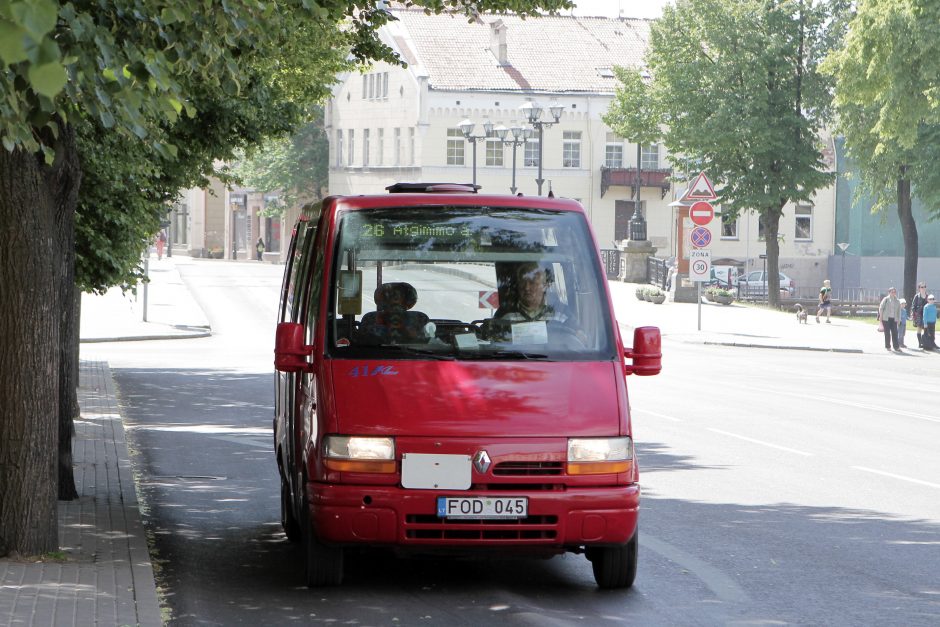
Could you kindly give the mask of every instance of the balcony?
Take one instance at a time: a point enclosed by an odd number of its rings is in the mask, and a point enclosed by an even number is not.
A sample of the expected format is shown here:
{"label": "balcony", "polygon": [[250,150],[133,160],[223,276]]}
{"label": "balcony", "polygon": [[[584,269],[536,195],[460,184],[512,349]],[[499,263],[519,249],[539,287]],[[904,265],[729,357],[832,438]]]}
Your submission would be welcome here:
{"label": "balcony", "polygon": [[[601,198],[605,195],[609,187],[614,186],[633,187],[637,181],[636,168],[610,168],[601,166]],[[661,189],[661,198],[665,197],[671,186],[670,179],[672,169],[641,169],[640,173],[641,187],[653,187]]]}

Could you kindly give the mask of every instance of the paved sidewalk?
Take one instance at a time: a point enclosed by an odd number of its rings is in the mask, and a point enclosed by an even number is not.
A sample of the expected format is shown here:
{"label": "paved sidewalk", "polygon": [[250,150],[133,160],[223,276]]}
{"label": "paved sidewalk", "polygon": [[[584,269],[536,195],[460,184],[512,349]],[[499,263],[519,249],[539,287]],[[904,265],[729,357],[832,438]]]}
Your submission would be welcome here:
{"label": "paved sidewalk", "polygon": [[146,539],[141,519],[122,421],[115,396],[111,374],[106,362],[81,361],[79,399],[82,414],[75,424],[76,432],[73,442],[76,487],[80,496],[77,500],[58,503],[58,517],[60,553],[38,562],[0,560],[0,625],[73,626],[96,625],[128,625],[159,626],[162,621]]}
{"label": "paved sidewalk", "polygon": [[113,288],[103,295],[83,294],[80,332],[81,342],[135,341],[161,339],[181,339],[203,337],[211,334],[211,328],[202,309],[198,305],[180,276],[176,264],[195,263],[187,256],[158,259],[152,255],[149,260],[149,284],[138,286],[137,294],[124,294],[119,288]]}
{"label": "paved sidewalk", "polygon": [[[635,292],[638,284],[609,281],[610,288],[618,321],[623,327],[657,326],[661,329],[664,340],[703,344],[860,353],[885,353],[883,335],[877,332],[873,324],[848,318],[833,317],[828,325],[824,318],[817,324],[815,320],[815,303],[804,303],[808,313],[807,324],[798,323],[795,312],[778,311],[759,306],[736,303],[725,305],[705,303],[701,305],[701,321],[699,329],[699,305],[694,303],[679,303],[668,301],[659,305],[636,299]],[[913,341],[916,353],[916,337],[909,327],[907,337],[908,346]],[[633,339],[625,336],[625,342],[629,344]]]}

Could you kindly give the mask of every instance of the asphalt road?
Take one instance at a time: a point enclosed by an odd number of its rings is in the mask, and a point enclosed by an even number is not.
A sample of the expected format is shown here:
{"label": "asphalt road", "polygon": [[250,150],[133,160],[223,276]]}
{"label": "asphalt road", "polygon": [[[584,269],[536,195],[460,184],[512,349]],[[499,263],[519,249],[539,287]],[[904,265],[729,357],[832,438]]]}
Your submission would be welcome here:
{"label": "asphalt road", "polygon": [[940,416],[933,360],[901,360],[890,354],[838,354],[665,343],[663,374],[629,381],[643,489],[638,583],[630,591],[598,592],[586,559],[573,555],[542,561],[504,559],[400,559],[383,551],[353,555],[343,587],[311,591],[302,586],[302,557],[280,532],[277,471],[271,447],[272,343],[280,267],[207,261],[178,266],[212,323],[212,338],[99,345],[90,350],[111,362],[126,418],[148,526],[155,548],[158,580],[175,625],[269,625],[333,623],[367,625],[617,625],[820,624],[937,625],[940,617]]}

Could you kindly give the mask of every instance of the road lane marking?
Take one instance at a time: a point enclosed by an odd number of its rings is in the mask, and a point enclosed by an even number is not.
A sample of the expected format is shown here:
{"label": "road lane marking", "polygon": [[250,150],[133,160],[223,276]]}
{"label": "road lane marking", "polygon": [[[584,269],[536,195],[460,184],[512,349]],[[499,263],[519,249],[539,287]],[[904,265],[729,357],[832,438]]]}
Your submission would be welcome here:
{"label": "road lane marking", "polygon": [[741,587],[731,578],[707,563],[645,532],[640,535],[640,545],[644,548],[652,551],[682,567],[692,573],[708,587],[720,600],[728,602],[745,603],[749,600],[747,595]]}
{"label": "road lane marking", "polygon": [[671,416],[652,411],[648,410],[642,409],[640,413],[661,418],[675,422],[682,422],[682,420]]}
{"label": "road lane marking", "polygon": [[804,456],[812,456],[812,453],[810,453],[794,449],[777,445],[763,441],[732,433],[712,428],[707,430],[717,433],[742,440],[776,449]]}
{"label": "road lane marking", "polygon": [[913,418],[936,423],[940,423],[940,418],[935,418],[919,413],[905,410],[865,403],[855,402],[842,399],[788,391],[779,389],[770,389],[755,387],[750,387],[747,389],[759,392],[773,393],[790,396],[795,396],[802,399],[817,400],[862,409],[868,409],[895,415]]}
{"label": "road lane marking", "polygon": [[930,487],[940,489],[940,484],[933,483],[904,476],[859,466],[852,466],[853,469],[859,470],[896,479]]}

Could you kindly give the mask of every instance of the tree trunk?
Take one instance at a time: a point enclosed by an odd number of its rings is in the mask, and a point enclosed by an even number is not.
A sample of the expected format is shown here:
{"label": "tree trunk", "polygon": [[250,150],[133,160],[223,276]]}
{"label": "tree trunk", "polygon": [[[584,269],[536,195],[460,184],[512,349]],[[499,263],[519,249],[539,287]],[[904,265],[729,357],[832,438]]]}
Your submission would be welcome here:
{"label": "tree trunk", "polygon": [[897,209],[904,245],[904,261],[902,295],[910,303],[916,292],[917,271],[919,252],[919,245],[917,228],[912,213],[911,186],[910,180],[906,177],[906,167],[901,167],[901,176],[897,184]]}
{"label": "tree trunk", "polygon": [[781,213],[779,209],[774,208],[764,211],[760,217],[764,224],[764,228],[767,262],[766,270],[767,292],[768,305],[776,308],[779,304],[779,242],[778,238],[779,230],[779,222]]}
{"label": "tree trunk", "polygon": [[63,125],[59,140],[53,144],[57,156],[52,166],[45,166],[41,155],[32,155],[19,148],[11,152],[0,149],[0,335],[4,344],[0,357],[0,556],[11,554],[35,555],[55,550],[58,544],[57,497],[58,416],[61,306],[58,297],[62,250],[58,237],[60,221],[73,221],[78,181],[77,151],[69,128]]}
{"label": "tree trunk", "polygon": [[71,251],[71,254],[63,254],[60,260],[63,267],[59,279],[60,283],[58,294],[60,301],[60,341],[58,429],[58,500],[72,500],[78,497],[74,479],[72,447],[72,438],[74,434],[74,421],[79,415],[77,396],[79,369],[79,332],[80,292],[75,285],[74,274],[74,220],[69,220],[71,233],[64,236],[60,250]]}

